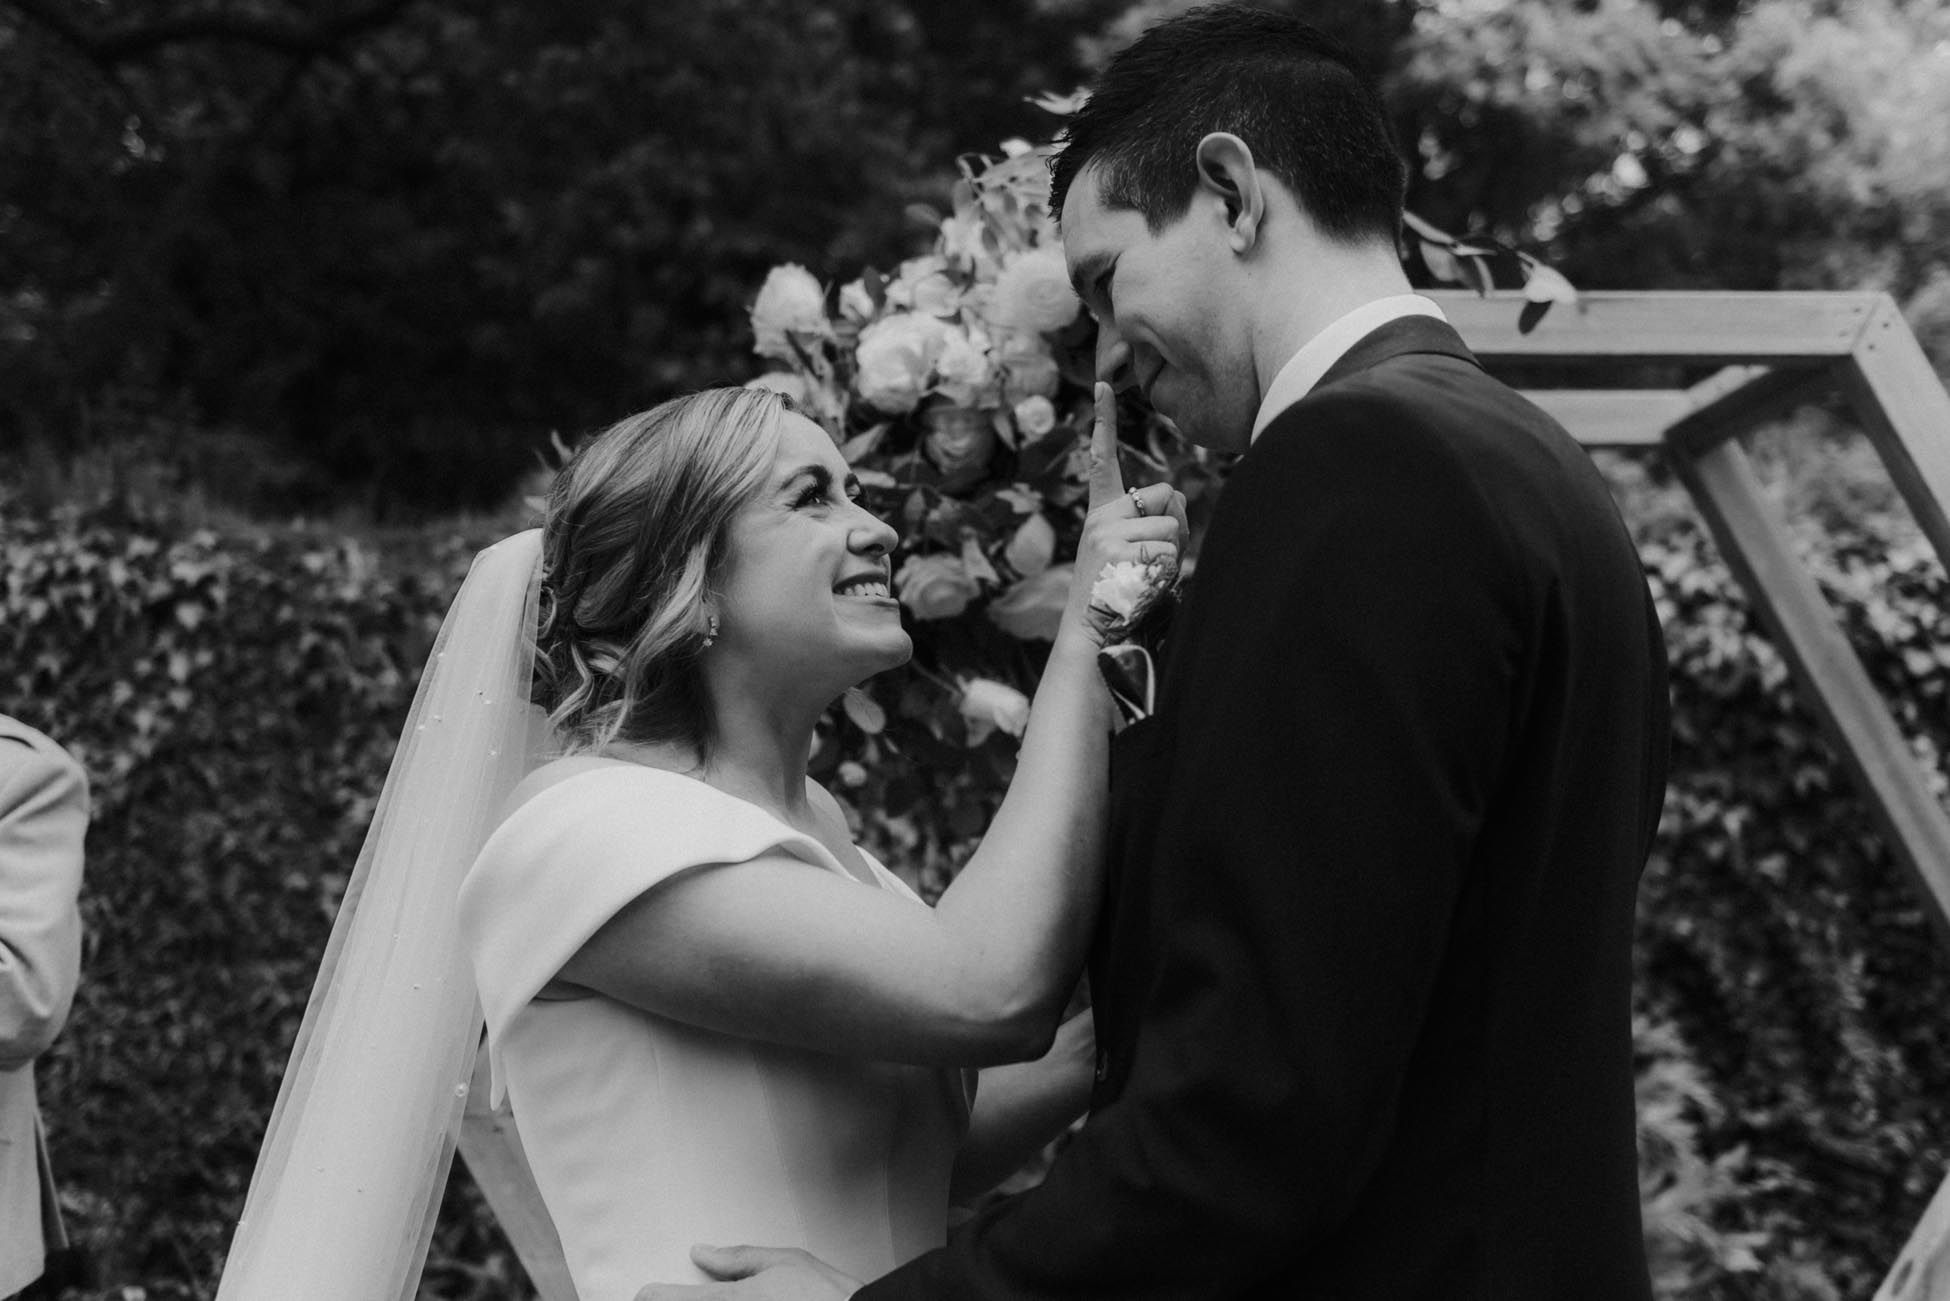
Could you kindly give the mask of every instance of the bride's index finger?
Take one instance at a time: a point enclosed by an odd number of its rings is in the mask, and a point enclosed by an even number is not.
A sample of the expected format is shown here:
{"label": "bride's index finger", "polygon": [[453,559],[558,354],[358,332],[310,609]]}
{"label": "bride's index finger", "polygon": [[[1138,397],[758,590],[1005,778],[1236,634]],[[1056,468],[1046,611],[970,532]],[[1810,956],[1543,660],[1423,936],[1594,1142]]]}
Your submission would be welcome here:
{"label": "bride's index finger", "polygon": [[1094,389],[1095,416],[1090,453],[1089,503],[1091,507],[1099,506],[1125,493],[1118,460],[1117,403],[1115,391],[1109,383],[1098,381]]}

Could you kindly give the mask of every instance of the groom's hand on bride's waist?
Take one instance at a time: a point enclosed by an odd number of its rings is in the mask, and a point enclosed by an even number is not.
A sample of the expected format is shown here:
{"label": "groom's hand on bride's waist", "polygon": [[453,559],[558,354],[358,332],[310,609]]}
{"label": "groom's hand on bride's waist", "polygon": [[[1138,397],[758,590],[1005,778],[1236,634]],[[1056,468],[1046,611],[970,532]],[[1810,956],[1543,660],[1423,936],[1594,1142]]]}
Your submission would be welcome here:
{"label": "groom's hand on bride's waist", "polygon": [[697,1266],[718,1281],[704,1284],[648,1284],[639,1290],[634,1301],[709,1301],[712,1297],[734,1301],[832,1301],[849,1297],[862,1284],[801,1249],[748,1246],[715,1247],[700,1244],[692,1247],[691,1257]]}

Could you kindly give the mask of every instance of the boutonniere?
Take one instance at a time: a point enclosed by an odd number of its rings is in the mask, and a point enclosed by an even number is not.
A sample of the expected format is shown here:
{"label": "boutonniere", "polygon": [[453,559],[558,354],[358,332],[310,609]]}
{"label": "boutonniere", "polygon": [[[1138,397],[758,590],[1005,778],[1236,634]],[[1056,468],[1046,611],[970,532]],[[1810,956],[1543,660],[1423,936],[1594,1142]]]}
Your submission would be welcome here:
{"label": "boutonniere", "polygon": [[1105,645],[1127,641],[1153,611],[1175,599],[1178,590],[1179,568],[1175,560],[1159,558],[1143,563],[1132,561],[1113,562],[1104,566],[1090,591],[1090,608],[1103,619]]}

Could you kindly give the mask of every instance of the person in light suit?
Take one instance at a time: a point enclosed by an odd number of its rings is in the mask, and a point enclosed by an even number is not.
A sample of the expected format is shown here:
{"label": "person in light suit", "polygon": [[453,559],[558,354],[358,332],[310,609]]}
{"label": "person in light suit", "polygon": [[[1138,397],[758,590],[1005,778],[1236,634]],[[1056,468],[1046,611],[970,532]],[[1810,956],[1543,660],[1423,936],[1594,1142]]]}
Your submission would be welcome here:
{"label": "person in light suit", "polygon": [[50,738],[8,716],[0,714],[0,1298],[17,1295],[44,1272],[47,1227],[43,1221],[43,1141],[34,1077],[34,1060],[48,1048],[65,1023],[78,983],[81,934],[78,902],[88,810],[87,780],[80,766]]}

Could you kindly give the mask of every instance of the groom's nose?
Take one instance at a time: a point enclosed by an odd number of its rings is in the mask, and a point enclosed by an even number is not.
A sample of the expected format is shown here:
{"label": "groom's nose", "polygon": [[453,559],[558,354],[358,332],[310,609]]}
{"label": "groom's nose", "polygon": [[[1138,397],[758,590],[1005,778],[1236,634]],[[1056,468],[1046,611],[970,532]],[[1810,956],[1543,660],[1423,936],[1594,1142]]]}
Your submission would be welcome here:
{"label": "groom's nose", "polygon": [[1136,381],[1132,366],[1132,348],[1117,332],[1114,326],[1100,322],[1098,326],[1096,349],[1096,374],[1098,379],[1112,385],[1114,389],[1121,391],[1130,388]]}

